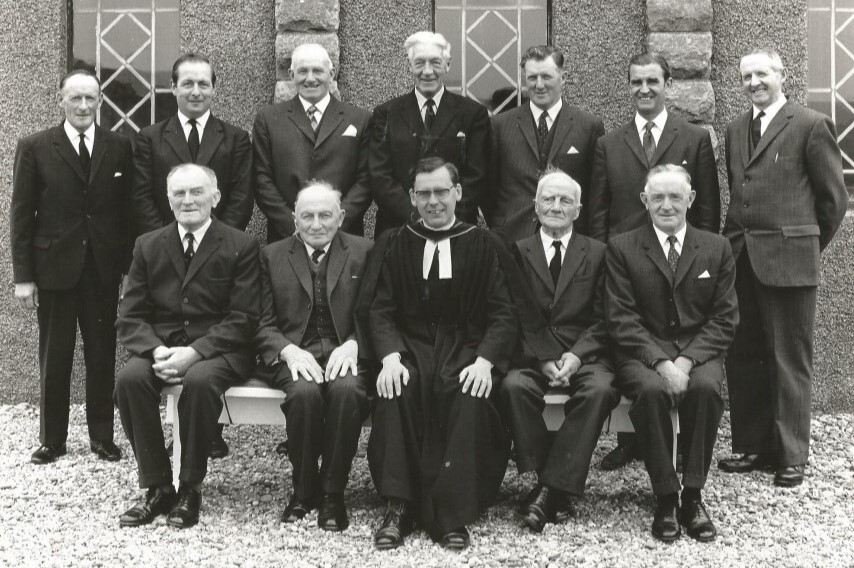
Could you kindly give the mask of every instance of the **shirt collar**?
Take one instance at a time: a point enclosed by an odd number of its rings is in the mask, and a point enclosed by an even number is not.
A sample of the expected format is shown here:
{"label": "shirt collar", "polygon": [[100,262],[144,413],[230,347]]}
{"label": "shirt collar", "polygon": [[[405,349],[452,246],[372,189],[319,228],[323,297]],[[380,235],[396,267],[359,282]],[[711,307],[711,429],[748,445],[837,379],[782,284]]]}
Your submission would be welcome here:
{"label": "shirt collar", "polygon": [[[444,85],[442,85],[437,93],[431,97],[435,103],[435,111],[438,111],[441,99],[444,93],[445,89]],[[419,111],[423,109],[427,99],[423,94],[418,91],[418,89],[414,89],[415,94],[418,104]]]}
{"label": "shirt collar", "polygon": [[[657,128],[659,132],[663,132],[664,127],[666,123],[668,115],[666,108],[665,107],[652,121]],[[635,114],[635,124],[638,131],[641,136],[642,137],[645,132],[645,128],[648,120],[644,118],[638,113]]]}
{"label": "shirt collar", "polygon": [[[197,129],[205,130],[204,129],[210,116],[210,109],[202,115],[196,119]],[[179,110],[177,113],[180,122],[183,128],[189,128],[188,123],[190,118],[185,115]]]}
{"label": "shirt collar", "polygon": [[[545,111],[552,120],[553,123],[562,107],[562,98],[559,98],[555,104],[551,107]],[[529,102],[530,107],[535,123],[539,121],[540,116],[544,111],[533,103],[534,102]]]}
{"label": "shirt collar", "polygon": [[[669,235],[661,230],[653,224],[653,228],[660,244],[665,251],[669,250],[669,245],[667,241]],[[681,249],[683,245],[687,229],[687,223],[684,223],[681,229],[676,232],[675,235],[677,239],[677,243]]]}
{"label": "shirt collar", "polygon": [[300,94],[299,99],[305,112],[307,113],[310,106],[315,106],[322,116],[324,114],[329,103],[331,97],[328,92],[321,100],[316,103],[312,103],[304,99]]}
{"label": "shirt collar", "polygon": [[439,232],[444,231],[450,230],[457,222],[455,215],[449,224],[446,225],[437,229],[435,229],[424,224],[423,219],[419,219],[418,222],[422,224],[427,231]]}
{"label": "shirt collar", "polygon": [[[310,245],[300,238],[300,240],[304,245],[309,258],[311,258],[312,254],[316,249]],[[325,245],[322,249],[324,254],[328,253],[331,245],[331,241]]]}
{"label": "shirt collar", "polygon": [[[540,231],[540,235],[544,249],[547,251],[552,248],[552,244],[555,239],[549,235],[541,227]],[[562,250],[565,252],[568,248],[568,244],[570,239],[572,235],[572,229],[568,233],[559,239],[556,239],[561,242]]]}
{"label": "shirt collar", "polygon": [[[765,115],[764,117],[766,125],[770,123],[770,122],[779,111],[782,107],[787,101],[786,97],[781,94],[777,101],[768,106],[764,111]],[[754,119],[761,111],[757,107],[753,106],[753,113],[752,115]]]}
{"label": "shirt collar", "polygon": [[[77,148],[79,141],[80,132],[77,131],[66,119],[64,122],[64,131],[74,147]],[[94,137],[95,126],[94,121],[83,133],[87,142],[94,142]]]}
{"label": "shirt collar", "polygon": [[[201,242],[213,221],[209,217],[205,224],[197,230],[193,231],[195,250],[197,250]],[[186,234],[189,232],[179,223],[178,224],[179,236],[183,246]]]}

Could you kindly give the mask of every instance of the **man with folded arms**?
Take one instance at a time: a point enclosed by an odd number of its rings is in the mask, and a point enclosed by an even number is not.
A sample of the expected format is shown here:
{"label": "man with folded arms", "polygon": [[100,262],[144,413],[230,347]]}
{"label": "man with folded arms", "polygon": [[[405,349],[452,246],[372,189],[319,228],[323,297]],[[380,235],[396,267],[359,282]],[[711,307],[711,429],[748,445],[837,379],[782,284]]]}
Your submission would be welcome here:
{"label": "man with folded arms", "polygon": [[508,439],[493,398],[495,382],[506,370],[507,357],[516,343],[516,319],[492,237],[486,231],[455,219],[455,207],[463,195],[456,168],[438,157],[419,161],[410,198],[422,219],[390,232],[376,244],[364,285],[369,301],[369,336],[382,367],[377,380],[377,394],[367,458],[378,493],[387,500],[387,512],[374,538],[377,549],[400,547],[416,516],[429,535],[447,549],[461,550],[470,544],[467,528],[494,499],[503,478],[508,457]]}
{"label": "man with folded arms", "polygon": [[[229,387],[251,375],[255,360],[252,339],[258,323],[260,289],[258,245],[254,238],[210,216],[220,197],[215,173],[202,165],[185,164],[174,167],[167,177],[167,192],[176,222],[142,236],[137,240],[117,327],[119,339],[132,356],[117,375],[114,397],[126,435],[137,458],[140,487],[147,489],[146,497],[119,517],[121,527],[149,524],[158,514],[168,514],[167,524],[183,529],[197,524],[201,502],[200,488],[207,471],[207,462],[223,403],[220,395]],[[178,401],[179,435],[183,449],[179,477],[181,484],[176,498],[169,457],[165,447],[159,408],[162,388],[169,383],[184,386]]]}
{"label": "man with folded arms", "polygon": [[[520,507],[523,522],[533,531],[541,533],[546,523],[560,521],[570,514],[570,496],[579,497],[583,494],[591,458],[605,420],[619,401],[611,365],[604,352],[607,336],[603,313],[606,245],[579,234],[572,228],[580,210],[581,188],[570,176],[556,168],[549,168],[539,180],[534,205],[541,227],[538,233],[516,243],[517,257],[524,275],[523,287],[528,289],[542,318],[540,329],[524,333],[522,356],[503,380],[499,389],[502,410],[513,435],[517,467],[520,473],[536,471],[539,482]],[[552,443],[542,413],[545,405],[544,396],[550,387],[566,388],[571,396],[565,407],[565,420]]]}
{"label": "man with folded arms", "polygon": [[294,492],[282,516],[282,522],[291,523],[303,518],[319,504],[318,527],[331,531],[343,531],[349,525],[343,496],[363,423],[369,412],[365,375],[358,365],[360,349],[355,336],[354,311],[358,287],[371,241],[339,231],[346,213],[341,207],[341,194],[326,182],[313,182],[296,196],[294,219],[297,233],[262,250],[262,316],[257,341],[262,360],[268,365],[263,371],[272,385],[286,393],[282,408],[286,418]]}
{"label": "man with folded arms", "polygon": [[[622,394],[633,401],[629,412],[657,501],[651,533],[657,539],[669,543],[681,536],[680,524],[692,538],[704,542],[713,540],[717,532],[702,502],[701,492],[707,477],[722,411],[723,357],[734,336],[739,314],[734,286],[736,269],[729,244],[723,236],[696,229],[686,222],[686,214],[695,197],[689,173],[677,165],[658,165],[650,171],[641,197],[652,223],[611,238],[608,245],[606,287],[606,324],[614,344],[618,386]],[[679,410],[683,463],[682,490],[671,458],[672,428],[669,412],[674,407]]]}

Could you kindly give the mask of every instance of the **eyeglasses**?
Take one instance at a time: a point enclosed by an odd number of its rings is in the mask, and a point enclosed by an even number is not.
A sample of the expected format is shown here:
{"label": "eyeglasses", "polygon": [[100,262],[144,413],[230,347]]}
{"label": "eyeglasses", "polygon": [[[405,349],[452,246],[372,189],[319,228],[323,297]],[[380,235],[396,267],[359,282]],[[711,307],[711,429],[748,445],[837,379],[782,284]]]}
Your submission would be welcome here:
{"label": "eyeglasses", "polygon": [[414,191],[415,196],[418,201],[426,202],[430,200],[431,196],[435,196],[438,200],[442,200],[447,198],[450,194],[452,188],[440,188],[432,190],[420,190]]}

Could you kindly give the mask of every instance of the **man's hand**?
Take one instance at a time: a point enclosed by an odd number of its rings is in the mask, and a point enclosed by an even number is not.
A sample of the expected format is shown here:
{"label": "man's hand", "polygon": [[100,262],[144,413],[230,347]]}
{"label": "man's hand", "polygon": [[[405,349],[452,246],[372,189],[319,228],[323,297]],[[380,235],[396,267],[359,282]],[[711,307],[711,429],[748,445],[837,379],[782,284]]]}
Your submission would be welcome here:
{"label": "man's hand", "polygon": [[348,340],[334,350],[329,357],[325,371],[325,379],[327,382],[332,381],[339,377],[343,377],[347,375],[348,371],[352,371],[353,375],[357,375],[358,349],[358,343],[354,340]]}
{"label": "man's hand", "polygon": [[279,354],[279,358],[285,362],[290,370],[292,379],[295,383],[301,377],[309,382],[313,381],[321,385],[324,381],[323,370],[312,355],[308,352],[298,347],[294,344],[290,344],[283,349]]}
{"label": "man's hand", "polygon": [[559,370],[557,376],[554,378],[560,383],[558,384],[549,386],[568,386],[569,380],[578,370],[582,364],[581,360],[574,354],[568,351],[569,352],[564,353],[558,363]]}
{"label": "man's hand", "polygon": [[542,364],[541,362],[540,371],[548,378],[550,387],[558,385],[555,383],[557,375],[559,372],[558,361],[548,361]]}
{"label": "man's hand", "polygon": [[459,382],[463,383],[462,392],[466,394],[471,386],[471,395],[475,397],[487,397],[491,394],[492,385],[491,370],[493,366],[488,360],[478,356],[475,362],[464,369],[460,374],[460,378]]}
{"label": "man's hand", "polygon": [[24,283],[16,283],[15,286],[14,293],[15,297],[23,308],[28,309],[33,309],[38,307],[38,288],[34,282],[26,282]]}
{"label": "man's hand", "polygon": [[377,392],[380,397],[391,399],[400,395],[402,391],[402,387],[408,384],[410,377],[409,372],[402,363],[399,353],[393,353],[386,356],[382,361],[383,365],[377,377]]}
{"label": "man's hand", "polygon": [[[157,376],[164,380],[175,378],[183,377],[192,365],[202,360],[202,356],[192,347],[180,347],[166,348],[161,346],[155,349],[153,354],[155,358],[155,363],[151,366]],[[163,349],[168,349],[168,353],[163,351]]]}
{"label": "man's hand", "polygon": [[694,366],[693,360],[683,356],[679,356],[674,360],[674,364],[681,370],[686,374],[690,374]]}
{"label": "man's hand", "polygon": [[689,375],[682,370],[672,361],[667,360],[658,363],[655,368],[665,381],[666,385],[666,390],[670,397],[672,407],[678,406],[685,394],[690,379]]}

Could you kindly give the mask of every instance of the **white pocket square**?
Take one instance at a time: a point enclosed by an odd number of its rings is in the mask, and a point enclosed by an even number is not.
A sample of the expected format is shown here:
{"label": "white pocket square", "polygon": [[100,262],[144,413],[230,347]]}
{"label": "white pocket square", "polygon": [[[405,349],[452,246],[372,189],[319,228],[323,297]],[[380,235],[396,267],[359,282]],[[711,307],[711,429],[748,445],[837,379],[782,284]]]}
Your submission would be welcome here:
{"label": "white pocket square", "polygon": [[347,128],[343,133],[342,136],[353,137],[357,136],[357,130],[355,126],[351,124]]}
{"label": "white pocket square", "polygon": [[122,172],[115,172],[114,175],[114,177],[120,177],[122,176]]}
{"label": "white pocket square", "polygon": [[706,270],[698,276],[698,279],[706,279],[711,277],[708,271],[709,270]]}
{"label": "white pocket square", "polygon": [[456,136],[458,138],[466,138],[466,135],[463,131],[459,131]]}
{"label": "white pocket square", "polygon": [[571,146],[567,153],[568,154],[579,154],[579,151],[573,146]]}
{"label": "white pocket square", "polygon": [[682,165],[687,165],[687,160],[683,160],[682,163]]}

